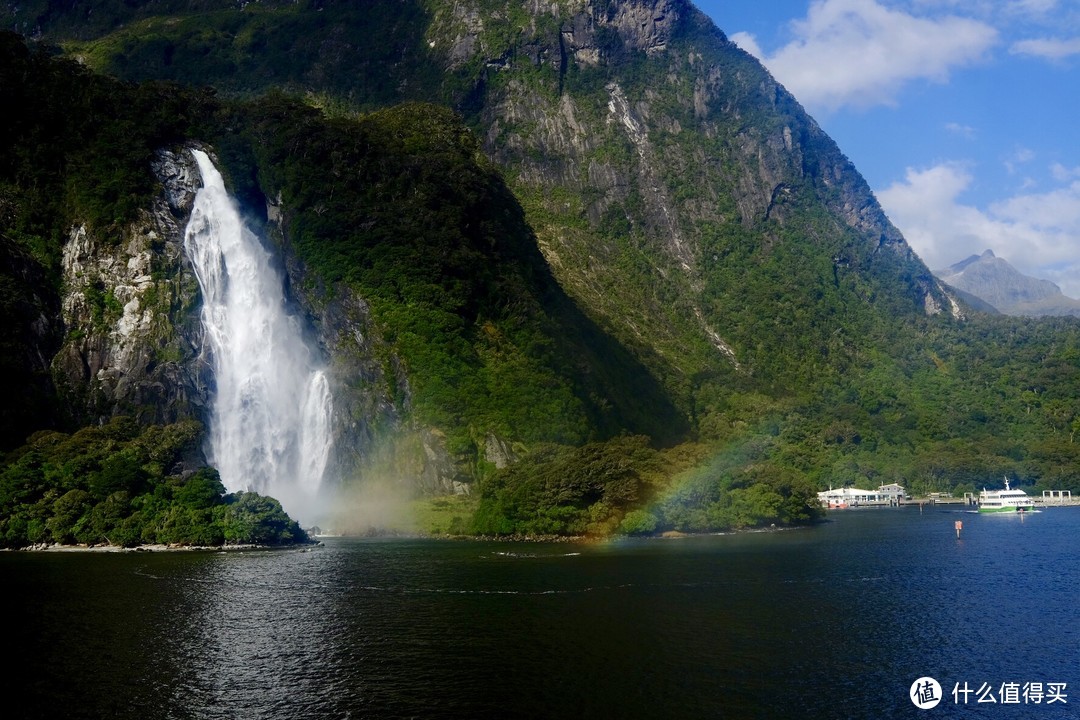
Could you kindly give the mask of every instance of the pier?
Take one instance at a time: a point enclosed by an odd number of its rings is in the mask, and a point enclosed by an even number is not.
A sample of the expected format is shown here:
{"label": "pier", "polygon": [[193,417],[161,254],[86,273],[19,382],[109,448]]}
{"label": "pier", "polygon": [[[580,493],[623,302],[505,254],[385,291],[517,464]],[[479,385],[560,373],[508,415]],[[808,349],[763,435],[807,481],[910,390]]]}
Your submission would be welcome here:
{"label": "pier", "polygon": [[[934,494],[922,497],[863,497],[853,499],[843,506],[835,505],[826,507],[826,509],[846,509],[921,506],[925,507],[942,506],[969,506],[974,507],[978,505],[978,494],[966,493],[962,498],[944,494]],[[1074,497],[1070,490],[1051,490],[1043,492],[1041,496],[1030,496],[1035,508],[1067,507],[1080,505],[1080,497]]]}

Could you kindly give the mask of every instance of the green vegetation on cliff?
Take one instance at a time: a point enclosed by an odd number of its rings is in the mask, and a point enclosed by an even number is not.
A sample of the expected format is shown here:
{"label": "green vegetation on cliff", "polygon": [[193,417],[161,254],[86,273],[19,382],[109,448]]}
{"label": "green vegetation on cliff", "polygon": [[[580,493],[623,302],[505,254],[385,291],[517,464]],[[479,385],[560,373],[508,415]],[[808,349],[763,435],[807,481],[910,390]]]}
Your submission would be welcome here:
{"label": "green vegetation on cliff", "polygon": [[128,84],[97,75],[69,59],[50,56],[45,47],[29,50],[19,37],[6,31],[0,38],[0,100],[7,109],[4,134],[0,139],[0,201],[4,207],[0,228],[9,239],[27,246],[42,263],[55,263],[67,222],[77,219],[101,230],[115,229],[146,208],[156,188],[150,164],[156,149],[178,142],[189,134],[194,119],[204,113],[199,92],[183,92],[165,83]]}
{"label": "green vegetation on cliff", "polygon": [[284,513],[278,501],[249,492],[226,494],[215,470],[203,467],[191,472],[183,472],[184,459],[192,456],[203,431],[197,422],[187,421],[167,426],[139,426],[129,418],[117,417],[105,426],[85,428],[71,435],[46,431],[34,434],[26,445],[10,454],[7,465],[0,473],[0,546],[17,548],[44,543],[131,546],[158,544],[214,546],[225,544],[290,544],[308,540],[303,530]]}
{"label": "green vegetation on cliff", "polygon": [[766,458],[752,457],[752,448],[711,457],[704,446],[688,445],[669,451],[654,451],[643,437],[624,436],[605,443],[592,443],[576,448],[545,447],[486,482],[469,531],[482,535],[571,535],[652,534],[665,531],[702,532],[809,523],[823,516],[815,489],[800,472],[775,465]]}
{"label": "green vegetation on cliff", "polygon": [[429,104],[405,104],[353,119],[328,119],[315,109],[278,95],[226,110],[223,125],[241,130],[217,137],[226,166],[255,168],[250,179],[233,171],[239,195],[279,197],[284,211],[283,231],[290,248],[328,287],[343,281],[369,302],[384,338],[405,361],[414,409],[422,421],[445,431],[454,454],[476,458],[477,447],[489,433],[526,442],[583,443],[630,429],[670,444],[685,436],[688,425],[644,367],[586,317],[553,279],[520,206],[498,173],[482,156],[474,136],[449,109]]}

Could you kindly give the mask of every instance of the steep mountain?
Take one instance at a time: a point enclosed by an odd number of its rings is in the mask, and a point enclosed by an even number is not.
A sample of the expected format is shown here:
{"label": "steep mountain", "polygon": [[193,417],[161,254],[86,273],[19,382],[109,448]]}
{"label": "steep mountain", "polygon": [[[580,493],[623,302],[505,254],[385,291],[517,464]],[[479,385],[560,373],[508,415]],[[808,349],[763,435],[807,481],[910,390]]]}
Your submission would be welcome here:
{"label": "steep mountain", "polygon": [[[23,376],[38,379],[40,414],[73,427],[124,413],[148,422],[206,413],[207,379],[199,368],[190,267],[172,246],[189,210],[170,178],[182,178],[189,148],[207,149],[283,271],[286,299],[329,363],[335,393],[337,473],[344,483],[382,477],[415,493],[481,493],[472,529],[484,532],[609,532],[617,527],[694,530],[756,522],[747,518],[798,520],[815,484],[871,483],[885,477],[932,488],[1001,472],[1052,482],[1074,456],[1067,398],[1079,381],[1076,325],[1010,325],[1000,318],[963,322],[963,307],[916,258],[844,155],[788,93],[686,0],[306,2],[94,1],[83,3],[28,2],[8,8],[10,24],[40,40],[33,52],[6,38],[3,101],[17,111],[2,145],[3,238],[13,249],[11,305],[20,307],[16,328]],[[37,296],[27,291],[35,272],[47,280]]]}
{"label": "steep mountain", "polygon": [[996,257],[990,249],[979,255],[973,255],[966,259],[934,273],[940,279],[953,287],[977,297],[999,311],[1009,315],[1036,317],[1069,315],[1080,316],[1080,301],[1063,295],[1059,287],[1054,283],[1022,274],[1004,259]]}
{"label": "steep mountain", "polygon": [[[505,1],[413,2],[358,7],[351,3],[261,3],[214,10],[215,3],[92,3],[66,9],[22,4],[13,14],[14,24],[55,40],[79,36],[68,50],[102,71],[135,80],[156,78],[212,84],[235,94],[281,87],[365,109],[405,100],[437,97],[462,113],[481,139],[484,152],[502,167],[559,282],[624,343],[651,357],[651,368],[670,388],[692,397],[695,376],[720,372],[729,384],[742,374],[766,374],[775,382],[801,384],[816,357],[837,352],[836,331],[860,338],[887,316],[952,308],[950,302],[885,217],[862,179],[832,142],[758,63],[727,41],[705,16],[684,0],[532,4]],[[786,320],[767,328],[741,311],[748,305],[763,309],[755,315]],[[809,312],[775,305],[777,295]],[[840,329],[823,318],[845,318]]]}
{"label": "steep mountain", "polygon": [[[235,190],[264,215],[253,220],[280,254],[293,302],[333,367],[338,478],[388,457],[386,472],[406,477],[415,492],[467,490],[481,462],[499,466],[514,456],[512,443],[549,441],[577,444],[631,430],[671,445],[690,433],[690,425],[639,361],[589,320],[555,282],[517,203],[499,175],[478,155],[475,140],[451,112],[435,106],[405,106],[375,113],[359,122],[327,123],[316,110],[282,97],[252,106],[222,106],[205,97],[156,86],[128,87],[94,77],[74,65],[30,53],[10,36],[3,47],[6,100],[21,110],[2,149],[7,173],[3,187],[10,211],[3,229],[5,242],[28,268],[11,270],[13,287],[32,270],[50,280],[37,289],[57,311],[38,314],[61,329],[29,343],[16,370],[51,378],[54,414],[39,422],[75,426],[124,414],[152,423],[194,416],[206,422],[214,383],[205,361],[195,273],[181,248],[198,180],[188,142],[177,143],[169,133],[195,122],[178,107],[147,114],[145,104],[163,99],[189,103],[204,136],[212,137],[234,169]],[[50,327],[27,311],[16,315],[16,339]],[[29,434],[15,411],[6,443],[17,444]],[[324,172],[331,157],[348,175]],[[49,207],[35,201],[42,196],[63,200]],[[114,161],[119,150],[140,159]],[[35,296],[15,291],[11,303]],[[268,199],[258,181],[274,187]]]}

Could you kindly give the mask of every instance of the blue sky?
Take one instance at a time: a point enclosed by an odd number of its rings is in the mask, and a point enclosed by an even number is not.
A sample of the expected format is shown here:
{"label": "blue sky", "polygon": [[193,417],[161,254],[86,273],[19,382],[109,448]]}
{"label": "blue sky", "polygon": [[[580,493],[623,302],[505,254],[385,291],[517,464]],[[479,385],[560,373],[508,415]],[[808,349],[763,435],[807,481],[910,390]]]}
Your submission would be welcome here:
{"label": "blue sky", "polygon": [[990,248],[1025,273],[1055,281],[1067,295],[1080,298],[1080,0],[694,0],[730,38],[759,59],[825,129],[866,178],[890,218],[925,262],[935,270]]}

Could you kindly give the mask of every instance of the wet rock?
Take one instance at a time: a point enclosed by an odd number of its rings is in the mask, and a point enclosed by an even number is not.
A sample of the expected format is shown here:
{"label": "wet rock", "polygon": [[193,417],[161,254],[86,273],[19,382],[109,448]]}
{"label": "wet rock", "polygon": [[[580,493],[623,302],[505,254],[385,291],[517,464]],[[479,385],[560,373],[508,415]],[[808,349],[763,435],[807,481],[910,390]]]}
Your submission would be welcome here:
{"label": "wet rock", "polygon": [[77,423],[102,422],[114,415],[130,415],[145,423],[173,422],[183,417],[205,418],[212,378],[199,356],[202,330],[199,318],[198,284],[183,252],[183,232],[200,179],[190,154],[160,151],[153,168],[163,187],[150,208],[116,234],[105,234],[79,224],[71,229],[63,249],[61,311],[65,339],[51,364],[54,381],[72,419]]}

